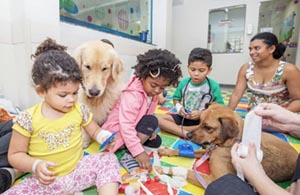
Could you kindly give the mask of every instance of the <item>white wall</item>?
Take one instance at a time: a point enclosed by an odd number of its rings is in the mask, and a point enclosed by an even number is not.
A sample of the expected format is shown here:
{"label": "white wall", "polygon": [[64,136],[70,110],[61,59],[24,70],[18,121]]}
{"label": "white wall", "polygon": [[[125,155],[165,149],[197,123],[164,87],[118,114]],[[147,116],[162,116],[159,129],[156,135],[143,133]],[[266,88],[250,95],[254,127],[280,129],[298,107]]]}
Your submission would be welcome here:
{"label": "white wall", "polygon": [[16,104],[22,108],[31,105],[40,99],[35,94],[31,86],[30,73],[32,63],[30,56],[35,50],[36,45],[43,39],[48,36],[56,39],[59,38],[59,29],[58,27],[59,23],[57,14],[53,14],[58,10],[58,2],[49,0],[45,1],[33,0],[2,0],[0,10],[0,24],[1,28],[0,35],[0,51],[1,55],[0,74],[0,86],[5,96]]}
{"label": "white wall", "polygon": [[246,15],[246,28],[250,23],[253,27],[253,31],[250,35],[245,33],[244,41],[245,39],[244,49],[243,53],[233,54],[213,54],[213,69],[210,76],[221,84],[235,84],[237,74],[239,69],[242,64],[250,60],[248,53],[248,45],[251,38],[256,32],[258,22],[259,4],[258,0],[207,0],[186,0],[182,3],[173,7],[173,17],[172,44],[171,50],[175,52],[180,58],[184,66],[184,76],[188,75],[186,66],[189,53],[194,47],[200,47],[207,48],[208,24],[209,10],[223,7],[246,4],[247,8]]}
{"label": "white wall", "polygon": [[11,100],[22,109],[29,107],[40,101],[31,84],[31,78],[30,74],[32,63],[30,56],[35,52],[37,45],[41,43],[47,36],[55,39],[60,43],[68,46],[68,52],[72,54],[75,48],[84,42],[89,40],[105,38],[111,40],[114,44],[116,49],[124,63],[125,67],[125,81],[128,80],[131,73],[131,68],[136,62],[136,55],[143,53],[148,50],[156,47],[165,48],[170,43],[169,39],[164,39],[170,31],[170,25],[167,24],[171,17],[171,13],[172,9],[171,0],[162,1],[158,0],[153,0],[153,10],[161,10],[161,12],[155,12],[155,16],[153,16],[153,29],[160,33],[157,34],[153,33],[153,45],[144,43],[97,31],[92,30],[82,27],[60,22],[59,17],[59,1],[49,0],[2,0],[0,10],[0,24],[1,28],[0,35],[0,51],[2,61],[0,65],[0,89],[7,99]]}
{"label": "white wall", "polygon": [[153,33],[153,44],[157,45],[158,47],[164,49],[173,47],[172,46],[172,38],[173,34],[172,29],[172,19],[173,15],[172,4],[173,0],[153,0],[153,29],[152,27]]}

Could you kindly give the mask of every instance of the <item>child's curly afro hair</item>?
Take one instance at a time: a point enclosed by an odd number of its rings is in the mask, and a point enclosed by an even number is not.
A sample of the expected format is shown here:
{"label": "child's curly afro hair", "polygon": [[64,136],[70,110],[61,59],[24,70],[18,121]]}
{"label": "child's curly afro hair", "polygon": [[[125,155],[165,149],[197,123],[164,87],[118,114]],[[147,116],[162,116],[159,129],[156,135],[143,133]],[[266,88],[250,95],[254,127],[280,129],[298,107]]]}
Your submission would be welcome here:
{"label": "child's curly afro hair", "polygon": [[151,49],[144,53],[137,56],[137,65],[136,65],[132,67],[135,71],[135,75],[140,79],[144,79],[149,76],[156,77],[163,77],[169,80],[170,81],[169,85],[171,85],[176,86],[180,77],[182,76],[182,74],[180,66],[181,63],[179,59],[177,59],[175,55],[169,51],[164,49],[165,50],[159,49]]}

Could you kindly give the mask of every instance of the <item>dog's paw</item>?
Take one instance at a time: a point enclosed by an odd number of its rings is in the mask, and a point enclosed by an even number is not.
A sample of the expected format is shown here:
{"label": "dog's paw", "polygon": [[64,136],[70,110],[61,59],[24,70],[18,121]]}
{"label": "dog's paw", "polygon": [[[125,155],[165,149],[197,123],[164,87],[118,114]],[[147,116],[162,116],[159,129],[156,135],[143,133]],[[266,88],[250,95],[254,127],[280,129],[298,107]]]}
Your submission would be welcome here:
{"label": "dog's paw", "polygon": [[178,151],[176,150],[171,149],[167,147],[163,147],[165,148],[160,148],[158,151],[159,154],[163,156],[178,156]]}

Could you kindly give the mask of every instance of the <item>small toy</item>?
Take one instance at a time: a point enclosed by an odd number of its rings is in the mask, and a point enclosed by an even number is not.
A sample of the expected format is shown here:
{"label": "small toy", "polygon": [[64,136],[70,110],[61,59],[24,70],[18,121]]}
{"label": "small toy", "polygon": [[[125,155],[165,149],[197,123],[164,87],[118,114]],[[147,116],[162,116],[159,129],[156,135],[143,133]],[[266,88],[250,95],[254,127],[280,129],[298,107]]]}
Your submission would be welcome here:
{"label": "small toy", "polygon": [[113,134],[109,136],[103,143],[103,144],[100,145],[99,150],[102,151],[106,148],[106,147],[112,140],[115,136],[116,136],[117,132],[113,132],[115,133],[111,133]]}
{"label": "small toy", "polygon": [[192,113],[191,112],[191,111],[185,108],[184,107],[184,111],[188,114]]}
{"label": "small toy", "polygon": [[[184,178],[178,177],[174,178],[167,175],[158,173],[154,168],[153,170],[155,175],[154,182],[149,185],[153,188],[154,186],[158,191],[159,193],[153,193],[156,194],[162,194],[160,193],[161,191],[165,191],[170,195],[177,194],[177,191],[172,188],[173,187],[178,189],[186,185],[186,179]],[[153,153],[153,165],[155,166],[159,166],[160,164],[159,156],[156,150]],[[152,191],[154,191],[153,189]],[[165,184],[162,184],[163,183]]]}
{"label": "small toy", "polygon": [[184,144],[179,144],[178,147],[179,152],[179,156],[194,158],[194,150],[192,146],[193,145],[191,145],[188,143],[182,143]]}
{"label": "small toy", "polygon": [[120,162],[120,163],[126,170],[130,175],[133,175],[137,173],[139,168],[139,165],[136,159],[134,158],[133,157],[130,153],[124,153],[124,154],[121,159]]}
{"label": "small toy", "polygon": [[142,178],[147,177],[149,173],[148,172],[146,169],[136,168],[138,169],[134,169],[131,173],[126,173],[122,175],[122,181],[129,182],[135,180],[136,180],[142,177]]}

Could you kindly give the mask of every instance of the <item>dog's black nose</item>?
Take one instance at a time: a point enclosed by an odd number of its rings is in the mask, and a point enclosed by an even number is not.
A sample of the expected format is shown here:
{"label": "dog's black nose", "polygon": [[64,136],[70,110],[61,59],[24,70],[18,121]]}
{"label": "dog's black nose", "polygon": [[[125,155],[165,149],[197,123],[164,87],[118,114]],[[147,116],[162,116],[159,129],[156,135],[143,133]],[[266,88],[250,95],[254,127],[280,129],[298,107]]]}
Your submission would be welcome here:
{"label": "dog's black nose", "polygon": [[192,139],[192,132],[188,132],[186,135],[188,139]]}
{"label": "dog's black nose", "polygon": [[100,94],[100,90],[98,89],[91,88],[93,89],[89,89],[89,92],[91,96],[96,96]]}

